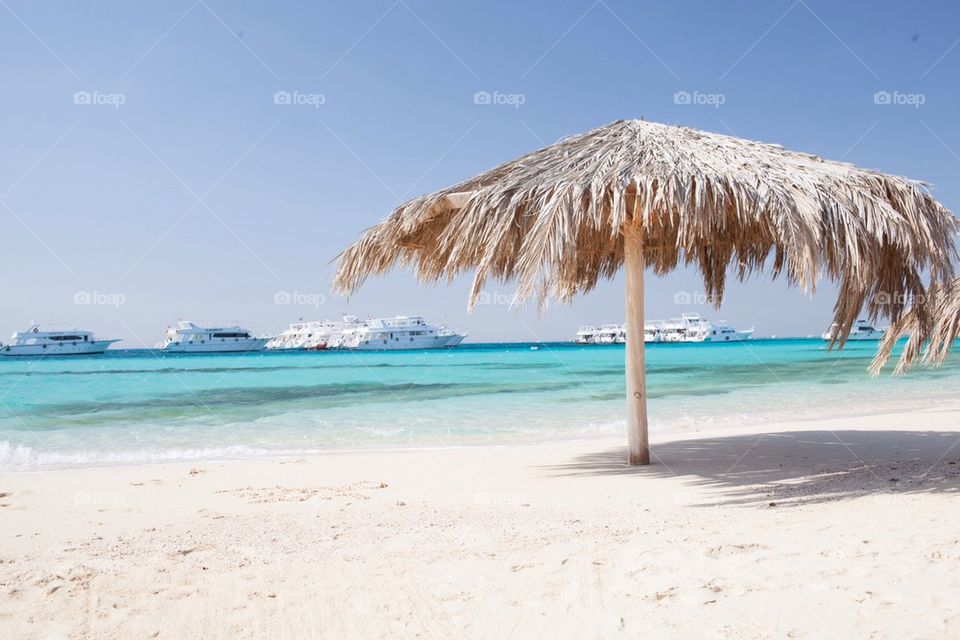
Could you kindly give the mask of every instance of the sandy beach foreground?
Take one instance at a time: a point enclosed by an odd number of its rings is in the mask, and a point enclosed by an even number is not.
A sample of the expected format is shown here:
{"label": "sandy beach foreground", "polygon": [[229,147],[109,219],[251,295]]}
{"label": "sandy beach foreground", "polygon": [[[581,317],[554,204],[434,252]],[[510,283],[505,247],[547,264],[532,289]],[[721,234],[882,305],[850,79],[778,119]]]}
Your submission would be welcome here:
{"label": "sandy beach foreground", "polygon": [[738,431],[654,435],[655,465],[627,469],[620,438],[537,445],[387,453],[339,453],[303,459],[240,461],[0,474],[0,624],[5,638],[531,638],[535,637],[900,638],[960,637],[960,510],[955,493],[960,484],[960,411],[931,412],[773,425]]}

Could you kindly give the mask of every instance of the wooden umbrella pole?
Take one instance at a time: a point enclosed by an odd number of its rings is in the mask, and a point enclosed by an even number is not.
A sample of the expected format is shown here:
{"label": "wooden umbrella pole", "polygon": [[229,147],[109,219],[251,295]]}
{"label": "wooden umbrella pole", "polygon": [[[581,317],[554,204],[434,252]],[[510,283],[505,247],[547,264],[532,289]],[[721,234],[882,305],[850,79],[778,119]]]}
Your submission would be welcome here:
{"label": "wooden umbrella pole", "polygon": [[627,409],[628,465],[646,465],[650,463],[650,455],[648,437],[647,400],[645,378],[644,307],[644,288],[643,229],[637,222],[625,225],[624,232],[625,241],[626,289],[625,321],[626,325],[626,391]]}

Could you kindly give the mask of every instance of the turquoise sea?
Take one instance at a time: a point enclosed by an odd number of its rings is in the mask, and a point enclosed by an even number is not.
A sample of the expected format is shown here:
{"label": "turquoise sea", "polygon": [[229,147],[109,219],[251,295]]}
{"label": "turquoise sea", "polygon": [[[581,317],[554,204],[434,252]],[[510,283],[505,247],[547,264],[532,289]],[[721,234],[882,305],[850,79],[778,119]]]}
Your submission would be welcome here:
{"label": "turquoise sea", "polygon": [[[568,344],[465,345],[453,350],[380,353],[340,352],[227,355],[169,355],[147,350],[117,350],[96,358],[0,359],[0,470],[302,454],[337,449],[444,447],[552,440],[624,432],[624,351],[622,346],[576,346]],[[940,370],[919,370],[903,378],[872,378],[865,372],[876,347],[874,343],[851,344],[841,352],[828,352],[823,341],[807,340],[758,340],[728,345],[652,345],[647,349],[651,428],[656,431],[696,425],[702,428],[960,405],[960,360],[955,356]]]}

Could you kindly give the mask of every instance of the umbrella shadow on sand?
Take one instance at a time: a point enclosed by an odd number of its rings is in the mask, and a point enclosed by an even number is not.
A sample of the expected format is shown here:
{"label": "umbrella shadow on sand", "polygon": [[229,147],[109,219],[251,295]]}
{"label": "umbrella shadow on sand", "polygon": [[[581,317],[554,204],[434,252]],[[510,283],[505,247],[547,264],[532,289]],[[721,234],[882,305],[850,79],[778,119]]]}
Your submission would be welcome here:
{"label": "umbrella shadow on sand", "polygon": [[772,505],[804,504],[867,496],[887,497],[921,492],[960,493],[960,431],[842,430],[811,430],[688,439],[657,444],[651,466],[625,466],[626,448],[620,447],[579,456],[566,463],[547,467],[548,472],[558,476],[622,476],[680,478],[690,490],[689,504],[701,506],[734,505]]}

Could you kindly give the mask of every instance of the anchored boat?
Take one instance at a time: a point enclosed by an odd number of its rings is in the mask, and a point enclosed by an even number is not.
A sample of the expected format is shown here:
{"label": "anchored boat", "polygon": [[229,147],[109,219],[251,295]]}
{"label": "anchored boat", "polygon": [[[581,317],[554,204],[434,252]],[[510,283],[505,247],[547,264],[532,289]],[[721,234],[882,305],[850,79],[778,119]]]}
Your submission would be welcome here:
{"label": "anchored boat", "polygon": [[190,353],[255,352],[263,350],[270,338],[266,337],[255,337],[247,330],[237,325],[225,326],[203,326],[190,321],[180,321],[176,328],[168,327],[165,333],[165,340],[157,346],[165,352]]}
{"label": "anchored boat", "polygon": [[291,324],[288,329],[267,343],[266,348],[272,350],[324,350],[349,327],[359,324],[358,320],[351,316],[345,316],[343,321],[307,321],[299,320]]}
{"label": "anchored boat", "polygon": [[[667,321],[650,321],[644,325],[644,343],[677,342],[737,342],[749,339],[755,329],[736,330],[721,322],[715,323],[707,320],[696,314],[689,313]],[[580,327],[574,340],[578,344],[619,344],[627,342],[625,326],[621,324],[606,324],[597,326],[590,325]]]}
{"label": "anchored boat", "polygon": [[599,326],[591,325],[581,326],[577,332],[574,341],[579,344],[623,344],[626,340],[626,334],[624,324],[604,324]]}
{"label": "anchored boat", "polygon": [[38,325],[32,325],[25,331],[14,333],[9,344],[0,344],[0,356],[52,356],[75,355],[90,355],[103,354],[111,344],[121,341],[119,339],[97,340],[92,331],[80,330],[50,331],[41,331]]}
{"label": "anchored boat", "polygon": [[329,345],[336,348],[359,350],[407,350],[448,348],[457,346],[467,335],[440,325],[429,324],[420,316],[398,316],[390,318],[374,318],[346,330],[341,334],[340,339]]}
{"label": "anchored boat", "polygon": [[321,321],[309,322],[299,321],[290,325],[286,331],[268,343],[266,348],[280,350],[324,350],[328,349],[351,350],[410,350],[448,348],[457,346],[467,335],[439,325],[432,325],[419,316],[398,316],[390,318],[374,318],[363,321],[354,316],[347,315],[340,321]]}
{"label": "anchored boat", "polygon": [[754,331],[753,327],[743,330],[736,330],[721,321],[715,323],[707,320],[695,313],[684,313],[679,319],[675,319],[662,323],[661,327],[664,342],[737,342],[749,339]]}
{"label": "anchored boat", "polygon": [[[883,338],[886,332],[886,329],[877,329],[865,320],[859,319],[854,324],[847,339],[849,341],[877,341]],[[838,323],[833,323],[829,329],[825,332],[821,336],[824,341],[832,341],[838,330]]]}

